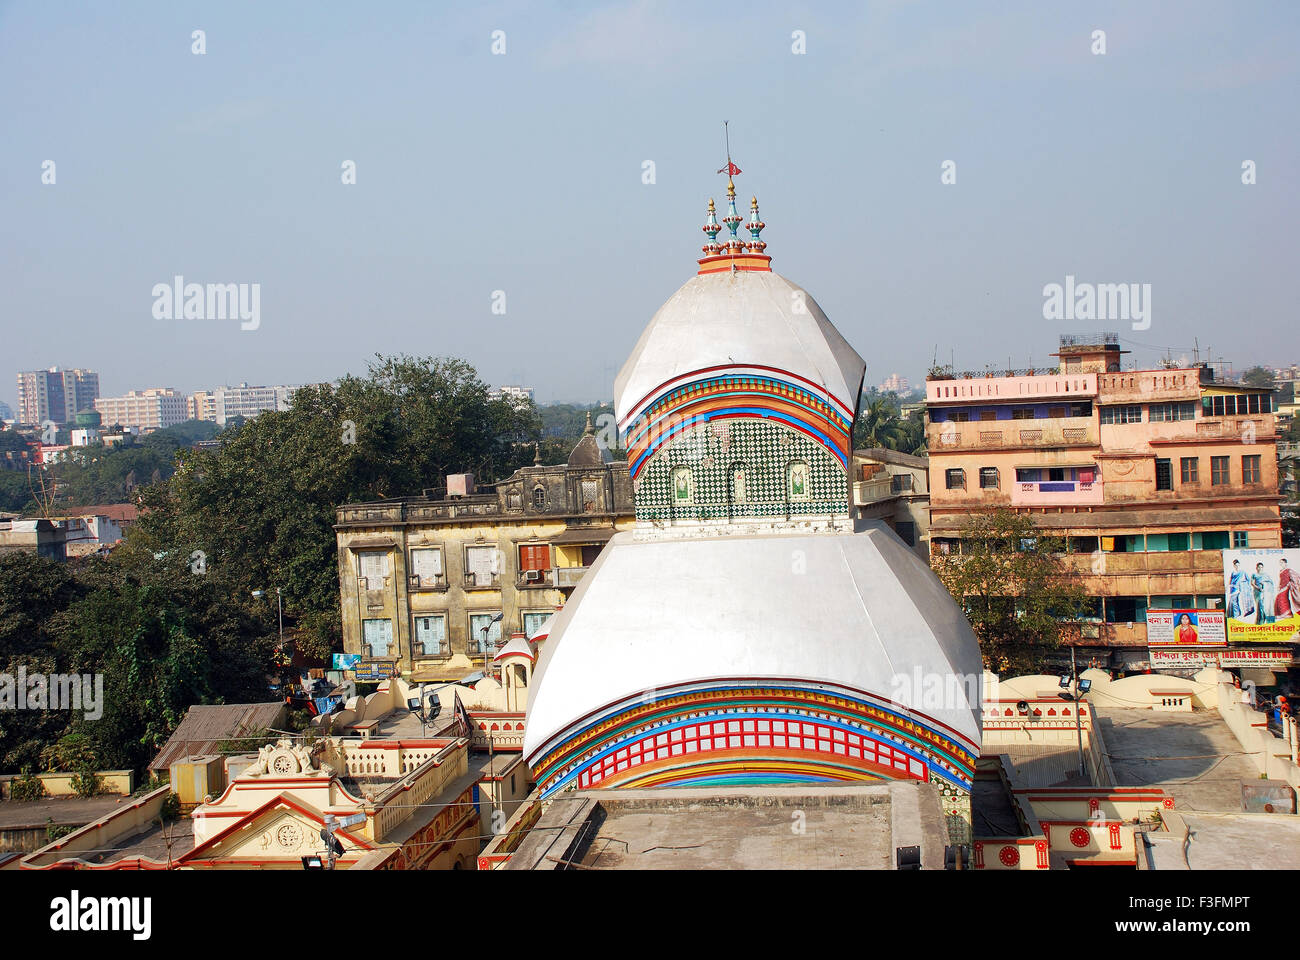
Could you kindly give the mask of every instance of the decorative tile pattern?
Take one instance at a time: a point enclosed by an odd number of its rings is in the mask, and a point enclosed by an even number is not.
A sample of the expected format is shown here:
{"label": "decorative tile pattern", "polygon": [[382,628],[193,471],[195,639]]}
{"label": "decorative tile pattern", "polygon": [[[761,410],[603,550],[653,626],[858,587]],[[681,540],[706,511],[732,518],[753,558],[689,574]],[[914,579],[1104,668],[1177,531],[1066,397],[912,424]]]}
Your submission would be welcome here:
{"label": "decorative tile pattern", "polygon": [[[634,489],[636,519],[668,524],[676,520],[707,520],[726,521],[749,518],[781,518],[807,516],[848,515],[848,476],[840,464],[821,444],[788,427],[769,420],[736,419],[695,424],[678,435],[644,464]],[[792,496],[789,469],[791,463],[807,464],[807,483],[801,499],[797,492]],[[691,483],[680,483],[682,468],[689,469]],[[684,500],[677,495],[683,488],[689,492]],[[736,473],[743,466],[743,483]]]}
{"label": "decorative tile pattern", "polygon": [[635,482],[649,459],[698,423],[725,421],[740,418],[769,420],[780,423],[823,446],[847,472],[850,456],[853,408],[814,383],[792,373],[769,367],[737,365],[702,369],[664,384],[626,414],[620,423],[632,478]]}

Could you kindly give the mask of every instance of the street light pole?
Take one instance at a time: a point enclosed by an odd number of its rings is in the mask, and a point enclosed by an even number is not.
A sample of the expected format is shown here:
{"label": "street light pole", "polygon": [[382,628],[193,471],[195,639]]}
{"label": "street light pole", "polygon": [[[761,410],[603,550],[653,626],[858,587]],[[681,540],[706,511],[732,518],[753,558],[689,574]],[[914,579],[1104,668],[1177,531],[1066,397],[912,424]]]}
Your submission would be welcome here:
{"label": "street light pole", "polygon": [[1073,690],[1075,697],[1075,708],[1076,728],[1078,747],[1079,771],[1081,777],[1085,776],[1085,769],[1082,742],[1080,707],[1082,701],[1079,695],[1079,686],[1075,647],[1071,645],[1071,673]]}

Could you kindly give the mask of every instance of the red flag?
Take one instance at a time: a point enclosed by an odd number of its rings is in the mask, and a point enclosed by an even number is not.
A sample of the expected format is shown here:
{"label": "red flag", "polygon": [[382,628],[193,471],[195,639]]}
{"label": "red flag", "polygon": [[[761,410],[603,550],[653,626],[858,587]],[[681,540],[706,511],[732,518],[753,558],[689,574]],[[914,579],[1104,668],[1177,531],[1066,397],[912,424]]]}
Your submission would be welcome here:
{"label": "red flag", "polygon": [[728,161],[727,166],[718,170],[717,173],[727,172],[730,177],[742,173],[741,169],[732,162]]}

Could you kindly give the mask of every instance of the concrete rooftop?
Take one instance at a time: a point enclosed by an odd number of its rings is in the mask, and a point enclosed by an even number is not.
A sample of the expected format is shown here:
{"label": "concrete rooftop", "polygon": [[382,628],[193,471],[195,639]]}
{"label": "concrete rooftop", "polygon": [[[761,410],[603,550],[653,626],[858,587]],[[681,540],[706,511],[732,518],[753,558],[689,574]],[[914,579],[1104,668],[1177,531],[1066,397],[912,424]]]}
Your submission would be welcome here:
{"label": "concrete rooftop", "polygon": [[507,869],[895,869],[895,847],[921,845],[922,867],[942,869],[946,833],[937,792],[931,785],[908,781],[876,785],[821,785],[738,788],[672,788],[577,791],[556,797],[509,863]]}
{"label": "concrete rooftop", "polygon": [[1097,707],[1097,714],[1118,786],[1158,786],[1174,797],[1176,810],[1184,814],[1199,812],[1240,812],[1242,808],[1242,781],[1258,782],[1260,773],[1216,711],[1158,712],[1147,709]]}

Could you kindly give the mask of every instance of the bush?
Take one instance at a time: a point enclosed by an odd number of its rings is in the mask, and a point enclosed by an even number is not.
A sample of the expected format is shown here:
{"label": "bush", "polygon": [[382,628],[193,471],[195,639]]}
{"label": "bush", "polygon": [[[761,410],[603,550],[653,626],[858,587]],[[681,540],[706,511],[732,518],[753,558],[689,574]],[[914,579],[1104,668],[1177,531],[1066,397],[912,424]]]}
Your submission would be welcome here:
{"label": "bush", "polygon": [[47,818],[47,843],[60,839],[74,831],[76,827],[69,825],[61,825],[55,824],[52,818]]}
{"label": "bush", "polygon": [[90,798],[99,794],[103,790],[102,780],[91,767],[84,767],[71,778],[71,785],[75,793],[81,798]]}
{"label": "bush", "polygon": [[160,810],[160,820],[164,823],[177,819],[180,815],[180,799],[177,793],[169,793],[164,800]]}
{"label": "bush", "polygon": [[89,737],[81,733],[67,733],[54,743],[41,751],[41,762],[49,772],[66,772],[94,768],[99,762],[93,745]]}
{"label": "bush", "polygon": [[131,795],[134,799],[153,792],[164,786],[170,786],[170,778],[168,774],[160,774],[154,773],[143,783],[134,790]]}
{"label": "bush", "polygon": [[44,797],[46,793],[43,782],[34,774],[26,770],[23,775],[11,781],[9,799],[16,802],[27,802],[39,800]]}

